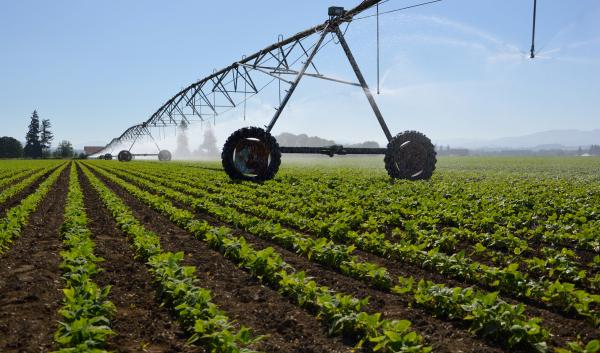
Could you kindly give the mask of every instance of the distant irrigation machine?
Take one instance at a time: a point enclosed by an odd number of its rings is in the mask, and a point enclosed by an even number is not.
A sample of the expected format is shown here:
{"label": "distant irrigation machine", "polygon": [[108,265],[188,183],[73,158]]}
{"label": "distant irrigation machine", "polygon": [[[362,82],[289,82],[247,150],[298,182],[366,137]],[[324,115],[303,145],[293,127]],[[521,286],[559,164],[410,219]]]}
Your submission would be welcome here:
{"label": "distant irrigation machine", "polygon": [[[207,120],[241,105],[245,106],[248,99],[261,92],[264,87],[275,80],[288,87],[269,124],[264,127],[246,127],[234,132],[224,144],[221,155],[224,170],[234,180],[262,181],[272,179],[279,169],[282,153],[341,155],[357,154],[364,155],[383,154],[386,171],[393,178],[414,180],[430,178],[435,168],[436,154],[433,144],[424,134],[414,131],[406,131],[392,136],[365,79],[349,47],[341,27],[350,23],[361,12],[379,5],[382,0],[365,0],[355,8],[347,11],[340,7],[330,7],[328,12],[329,18],[324,23],[285,39],[280,36],[279,41],[198,81],[183,89],[164,104],[144,123],[129,128],[120,137],[115,139],[101,152],[102,158],[112,159],[112,154],[106,152],[121,144],[131,142],[131,148],[119,152],[118,161],[129,162],[136,156],[158,156],[160,161],[171,160],[171,152],[160,149],[156,143],[158,154],[133,154],[131,149],[139,139],[149,137],[154,141],[149,128],[158,128]],[[388,141],[387,148],[348,148],[338,145],[327,147],[280,147],[271,132],[303,77],[311,77],[354,86],[361,87]],[[319,72],[314,59],[322,48],[335,39],[340,44],[359,82],[351,82],[326,76]],[[264,86],[259,84],[260,79],[271,80]],[[326,40],[331,33],[331,39]]]}
{"label": "distant irrigation machine", "polygon": [[[130,148],[127,150],[122,150],[117,154],[117,159],[122,162],[131,162],[135,156],[157,156],[160,161],[169,161],[173,158],[171,152],[167,150],[161,150],[149,130],[146,122],[138,125],[135,125],[129,128],[119,137],[112,140],[103,150],[111,150],[111,146],[115,146],[122,143],[131,142]],[[131,150],[137,141],[144,137],[149,137],[157,148],[158,153],[149,154],[147,153],[139,153],[135,154],[131,153]],[[104,153],[100,152],[99,159],[112,160],[113,158],[112,153]]]}

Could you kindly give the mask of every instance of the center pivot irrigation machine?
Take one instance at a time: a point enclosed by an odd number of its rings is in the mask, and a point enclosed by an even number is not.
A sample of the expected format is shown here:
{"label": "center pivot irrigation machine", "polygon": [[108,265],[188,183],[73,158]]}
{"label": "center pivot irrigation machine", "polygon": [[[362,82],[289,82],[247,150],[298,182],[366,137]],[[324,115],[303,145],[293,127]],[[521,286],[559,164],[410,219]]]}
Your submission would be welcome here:
{"label": "center pivot irrigation machine", "polygon": [[[239,180],[262,181],[272,179],[280,167],[282,153],[323,154],[331,156],[353,154],[384,154],[385,169],[391,177],[410,180],[429,179],[435,170],[436,162],[436,152],[429,138],[420,132],[408,131],[392,135],[345,38],[345,32],[352,21],[377,16],[377,36],[379,40],[379,6],[390,0],[365,0],[353,9],[347,11],[342,7],[329,7],[328,19],[323,23],[285,39],[281,35],[277,42],[226,67],[184,88],[163,105],[145,122],[127,129],[120,137],[112,140],[101,153],[101,158],[112,159],[112,152],[117,146],[131,142],[130,148],[119,152],[118,161],[129,162],[136,156],[158,156],[160,161],[171,160],[171,153],[166,150],[161,150],[150,133],[150,128],[162,128],[172,126],[187,125],[194,121],[204,122],[239,106],[243,106],[245,118],[247,100],[256,95],[274,81],[278,81],[280,87],[279,104],[269,124],[264,127],[246,127],[234,132],[225,142],[221,155],[223,168],[232,179]],[[280,147],[271,132],[303,77],[314,78],[361,87],[388,142],[387,148],[348,148],[338,145],[327,147]],[[315,58],[323,48],[332,41],[341,46],[359,82],[351,82],[326,76],[317,69]],[[136,142],[149,137],[158,150],[158,154],[133,154],[131,150]],[[388,13],[442,1],[434,0],[381,13]],[[356,16],[371,8],[376,8],[376,15]],[[287,85],[284,96],[281,95],[281,85]],[[532,42],[531,57],[534,51]],[[379,75],[379,63],[377,69]]]}
{"label": "center pivot irrigation machine", "polygon": [[[130,141],[132,141],[129,149],[120,151],[117,157],[119,161],[127,162],[132,161],[135,156],[158,156],[159,161],[170,161],[172,157],[171,151],[165,150],[161,150],[150,132],[146,122],[138,125],[135,125],[129,128],[120,136],[112,140],[104,149],[105,150],[111,149],[112,146]],[[132,154],[131,150],[138,140],[145,137],[149,137],[157,148],[158,152],[153,154],[143,153]],[[99,156],[100,159],[111,160],[113,159],[112,153],[104,153]]]}
{"label": "center pivot irrigation machine", "polygon": [[[351,22],[353,17],[381,1],[367,0],[348,12],[343,7],[330,7],[328,11],[329,19],[323,24],[289,38],[246,58],[246,62],[259,61],[261,57],[275,50],[281,51],[277,66],[260,68],[271,74],[279,73],[294,75],[293,79],[287,82],[290,86],[266,129],[255,127],[243,128],[233,133],[227,140],[222,151],[222,163],[225,170],[232,179],[257,180],[266,180],[274,177],[281,162],[281,153],[325,154],[330,156],[352,154],[385,154],[385,165],[389,175],[394,178],[415,179],[429,179],[435,169],[436,155],[433,144],[426,136],[418,132],[409,131],[392,136],[363,75],[339,25]],[[321,148],[307,147],[280,147],[270,133],[304,75],[361,87],[388,141],[388,148],[345,148],[341,146],[333,146]],[[329,32],[333,34],[338,40],[358,80],[357,84],[327,77],[319,73],[313,74],[307,72]],[[305,51],[306,59],[298,71],[291,70],[287,64],[288,51],[283,51],[283,47],[290,43],[298,43],[301,39],[318,32],[318,41],[309,51]]]}

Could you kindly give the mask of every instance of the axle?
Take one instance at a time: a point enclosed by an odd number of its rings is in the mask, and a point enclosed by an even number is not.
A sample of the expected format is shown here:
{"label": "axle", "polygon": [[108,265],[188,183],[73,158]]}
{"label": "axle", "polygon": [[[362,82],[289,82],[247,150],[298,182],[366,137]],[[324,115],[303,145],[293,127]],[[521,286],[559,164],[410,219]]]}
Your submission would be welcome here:
{"label": "axle", "polygon": [[366,155],[372,155],[385,154],[387,149],[385,148],[346,148],[341,145],[332,145],[334,146],[322,147],[280,147],[280,151],[283,153],[310,154],[323,154],[332,157],[335,155],[347,155],[351,154]]}

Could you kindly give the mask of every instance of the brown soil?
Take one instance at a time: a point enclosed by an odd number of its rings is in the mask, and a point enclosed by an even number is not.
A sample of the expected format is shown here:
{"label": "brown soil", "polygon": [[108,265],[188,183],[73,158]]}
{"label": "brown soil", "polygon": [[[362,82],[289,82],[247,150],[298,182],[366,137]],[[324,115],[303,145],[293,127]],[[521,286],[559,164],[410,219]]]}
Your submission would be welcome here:
{"label": "brown soil", "polygon": [[[452,249],[440,250],[450,255],[462,251],[469,255],[472,261],[478,262],[485,265],[492,266],[504,266],[504,259],[493,260],[494,255],[507,255],[512,256],[512,252],[504,248],[496,247],[490,248],[495,253],[472,254],[474,251],[474,246],[472,240],[464,239],[454,245]],[[578,262],[581,269],[586,269],[588,272],[588,277],[594,277],[595,271],[589,269],[588,263],[592,261],[595,254],[593,251],[589,251],[582,249],[573,249],[579,258]],[[531,258],[535,256],[543,258],[544,256],[541,250],[544,247],[552,247],[560,249],[559,245],[549,244],[545,245],[539,242],[530,241],[531,251],[522,255],[525,258]],[[392,230],[399,225],[393,226],[388,226],[384,229],[384,233],[388,241],[394,242],[399,239],[392,235]],[[300,233],[306,233],[292,224],[285,221],[280,223],[288,228]],[[593,291],[589,284],[583,283],[576,286],[580,288],[589,291]],[[528,268],[522,263],[521,271],[528,272]],[[271,208],[273,205],[267,203],[262,204]],[[440,231],[445,227],[441,225],[437,225]],[[237,211],[246,212],[242,209],[236,207]],[[255,215],[253,212],[247,212],[248,214]],[[356,226],[353,230],[360,231]],[[310,234],[304,234],[308,236],[315,236]],[[194,185],[191,183],[185,183],[188,185]],[[455,225],[446,225],[449,226],[457,226]]]}
{"label": "brown soil", "polygon": [[[386,318],[395,319],[407,319],[411,321],[415,330],[424,336],[427,342],[434,343],[434,351],[439,352],[502,352],[502,349],[490,346],[486,342],[476,339],[470,334],[459,328],[457,323],[447,322],[434,318],[428,313],[416,308],[410,308],[409,303],[405,298],[375,290],[358,281],[335,272],[275,245],[238,230],[236,235],[242,235],[258,249],[273,246],[289,264],[315,278],[319,284],[327,286],[337,291],[354,295],[361,298],[366,297],[371,298],[367,311],[383,313]],[[139,217],[146,217],[147,221],[154,220],[152,224],[158,234],[174,233],[183,246],[206,246],[201,242],[193,239],[190,234],[175,226],[166,219],[146,206],[119,187],[102,178],[106,183],[122,197],[126,200],[127,204],[139,213]],[[225,225],[208,217],[203,217],[211,223],[218,226]],[[248,293],[252,293],[252,288],[245,287]]]}
{"label": "brown soil", "polygon": [[116,335],[110,338],[108,350],[123,352],[203,352],[200,348],[186,345],[186,336],[174,319],[165,308],[160,307],[160,300],[155,297],[155,291],[152,284],[152,279],[143,262],[134,260],[134,252],[128,244],[127,238],[117,227],[113,219],[85,177],[80,172],[80,181],[84,194],[85,205],[88,218],[88,226],[92,232],[96,246],[95,254],[106,260],[99,265],[104,270],[95,277],[95,281],[101,286],[112,285],[109,298],[115,305],[117,309],[116,315],[112,320],[112,328]]}
{"label": "brown soil", "polygon": [[333,270],[310,261],[271,242],[265,241],[245,232],[238,231],[239,235],[244,237],[258,249],[273,247],[283,258],[289,264],[298,270],[302,270],[315,279],[318,284],[327,286],[335,291],[353,295],[358,298],[370,298],[366,311],[371,313],[380,312],[386,319],[407,319],[411,321],[415,330],[424,336],[427,342],[433,343],[434,352],[501,352],[499,348],[490,346],[487,342],[480,341],[464,330],[465,328],[458,322],[449,322],[436,319],[429,313],[418,308],[412,308],[408,297],[395,295],[374,289],[360,281],[343,275]]}
{"label": "brown soil", "polygon": [[226,259],[221,254],[210,249],[202,242],[193,238],[189,233],[177,227],[168,220],[143,204],[119,187],[107,181],[108,186],[119,195],[132,210],[135,216],[148,228],[161,236],[163,248],[167,251],[184,251],[186,255],[185,264],[196,266],[200,285],[212,291],[213,301],[235,321],[252,329],[253,333],[260,335],[267,335],[257,348],[265,352],[300,353],[350,352],[351,347],[343,344],[341,339],[328,337],[325,328],[313,316],[289,302],[275,291],[259,283],[248,274]]}
{"label": "brown soil", "polygon": [[[7,184],[3,186],[0,186],[0,192],[4,191],[6,189],[28,177],[32,174],[38,171],[37,169],[30,169],[32,170],[28,170],[27,172],[11,182],[12,183]],[[10,175],[12,176],[7,176],[7,179],[14,177],[14,175]],[[0,178],[1,179],[2,179],[1,175]]]}
{"label": "brown soil", "polygon": [[[546,309],[540,303],[530,300],[520,301],[515,298],[503,296],[503,299],[512,304],[517,304],[520,302],[527,304],[526,308],[526,312],[529,317],[540,317],[543,321],[543,326],[550,330],[553,335],[549,343],[558,347],[565,346],[567,341],[576,341],[579,337],[585,341],[593,339],[600,338],[600,331],[592,327],[590,323],[580,318],[573,318],[559,312]],[[380,257],[374,254],[355,249],[355,253],[362,259],[369,262],[378,264],[388,269],[392,278],[413,276],[416,280],[423,279],[445,284],[449,286],[457,286],[464,287],[475,284],[470,283],[466,283],[449,278],[437,273],[428,271],[422,268],[396,260],[392,260]],[[479,285],[480,289],[491,291],[494,289],[488,287]],[[312,275],[318,278],[318,275]]]}
{"label": "brown soil", "polygon": [[[578,246],[573,242],[555,242],[546,241],[531,239],[524,239],[522,236],[518,238],[528,241],[529,250],[519,256],[515,256],[510,249],[497,246],[489,247],[494,253],[487,253],[470,255],[471,259],[480,263],[492,266],[498,266],[503,265],[504,261],[512,259],[517,262],[523,259],[530,259],[534,257],[542,258],[546,257],[542,250],[545,248],[552,248],[557,251],[565,248],[573,251],[577,260],[576,261],[579,267],[587,271],[590,278],[596,273],[589,265],[597,253],[592,250],[587,250]],[[457,253],[463,250],[468,254],[474,251],[474,240],[462,238],[459,244],[455,245],[452,253]],[[387,240],[394,242],[399,239],[392,235],[392,229],[401,226],[388,226],[384,231]],[[530,270],[521,262],[520,270],[526,272]],[[590,286],[586,284],[578,286],[586,290],[590,290]],[[441,231],[446,227],[443,225],[437,225],[438,230]],[[492,259],[495,255],[504,256],[504,258]]]}
{"label": "brown soil", "polygon": [[57,183],[40,204],[37,210],[30,215],[29,222],[21,234],[0,258],[0,327],[0,352],[47,352],[53,348],[53,335],[57,327],[58,311],[62,298],[59,264],[61,260],[60,255],[61,245],[58,230],[63,220],[63,213],[68,184],[68,168],[59,177]]}
{"label": "brown soil", "polygon": [[[523,254],[523,257],[530,258],[535,256],[543,258],[542,248],[554,248],[558,250],[564,247],[573,250],[578,258],[582,269],[589,269],[588,263],[592,261],[597,252],[590,250],[583,249],[572,241],[565,241],[556,243],[548,241],[538,240],[528,240],[530,244],[530,253]],[[472,259],[481,263],[492,266],[499,264],[492,260],[488,254],[476,254],[471,256]],[[452,253],[458,252],[464,250],[468,253],[473,250],[473,242],[470,240],[464,240],[456,245]],[[393,229],[403,226],[393,223],[384,225],[382,232],[386,235],[386,239],[392,242],[396,240],[392,235]],[[512,252],[504,248],[498,247],[493,247],[492,249],[501,254],[505,254],[512,255]],[[455,227],[459,225],[453,223],[438,224],[440,232],[443,228],[450,227]],[[192,186],[199,186],[192,183],[183,181],[186,184]],[[351,229],[355,231],[360,231],[358,226]],[[592,277],[595,273],[594,271],[589,271]],[[589,290],[590,286],[583,286],[583,288]],[[283,222],[292,228],[296,228],[294,226]],[[263,205],[274,207],[270,204],[266,203]]]}
{"label": "brown soil", "polygon": [[[564,346],[567,341],[576,341],[580,336],[584,341],[600,337],[600,330],[594,328],[587,322],[581,319],[568,317],[562,314],[542,308],[538,302],[526,301],[527,314],[531,317],[536,316],[542,318],[544,327],[548,328],[553,335],[549,343],[554,346]],[[264,241],[244,232],[238,230],[238,232],[259,247],[273,246],[281,253],[286,255],[285,260],[299,269],[306,270],[308,274],[319,279],[319,283],[351,293],[361,293],[357,296],[376,298],[390,295],[368,288],[359,282],[309,262],[305,259],[287,251],[269,242]],[[465,286],[469,285],[433,272],[427,271],[419,267],[396,261],[387,259],[356,249],[355,253],[362,259],[386,267],[393,279],[399,276],[411,276],[418,280],[424,279],[453,286]],[[463,342],[462,338],[453,337],[452,334],[456,334],[456,330],[447,332],[437,327],[432,331],[428,326],[434,326],[437,320],[427,317],[432,315],[425,312],[421,314],[426,320],[422,321],[411,317],[415,313],[390,310],[406,315],[397,317],[410,319],[417,329],[427,337],[426,332],[434,332],[431,342],[441,342],[440,347],[435,347],[437,351],[444,347],[449,347],[450,351],[458,349],[465,351],[465,348],[449,346],[444,342],[444,338],[450,339],[450,342]],[[400,301],[404,306],[410,305],[406,298],[400,298],[394,295],[390,297],[388,301],[396,302]],[[226,225],[207,215],[200,216],[211,224]],[[371,299],[371,310],[387,313],[385,305],[381,307],[373,306],[374,299]],[[186,206],[172,200],[175,206],[190,210]],[[512,298],[504,298],[512,304],[517,304],[519,301]],[[328,279],[327,273],[322,271],[334,273],[333,277]],[[482,348],[475,348],[479,352],[483,352]],[[441,325],[453,326],[447,322]],[[455,323],[454,326],[460,327],[460,323]],[[482,343],[474,342],[475,346]],[[339,278],[345,278],[341,282]],[[490,288],[482,287],[486,290]]]}
{"label": "brown soil", "polygon": [[[37,188],[55,169],[52,169],[37,179],[31,184],[9,199],[0,205],[0,218],[3,218],[8,210],[17,205],[25,198],[30,194],[34,192]],[[7,188],[21,181],[31,175],[28,175],[20,179],[7,186]]]}
{"label": "brown soil", "polygon": [[[503,299],[512,304],[517,304],[520,302],[527,304],[526,308],[526,312],[529,317],[540,317],[543,321],[543,326],[550,330],[553,335],[549,343],[558,347],[565,346],[567,341],[576,341],[579,337],[585,341],[600,338],[600,330],[593,328],[590,323],[580,318],[572,317],[563,313],[559,310],[545,308],[543,305],[536,301],[530,300],[519,301],[516,297],[508,297],[503,294]],[[437,273],[428,271],[420,267],[405,263],[400,260],[393,260],[381,257],[371,253],[359,250],[355,250],[355,254],[361,259],[387,268],[392,278],[413,276],[416,280],[423,279],[452,286],[459,286],[463,287],[471,285],[475,285],[486,291],[493,291],[494,289],[486,286],[458,281]],[[213,224],[227,225],[222,223],[210,216],[205,215],[201,215],[202,218]],[[315,237],[313,235],[288,226],[287,228],[300,233],[306,236]],[[257,238],[245,232],[240,232],[240,234],[255,242]],[[266,246],[273,246],[279,249],[284,250],[272,243],[259,240]],[[172,200],[176,206],[190,210],[187,206]],[[317,278],[321,278],[319,274],[310,274]],[[286,261],[291,261],[286,257]]]}

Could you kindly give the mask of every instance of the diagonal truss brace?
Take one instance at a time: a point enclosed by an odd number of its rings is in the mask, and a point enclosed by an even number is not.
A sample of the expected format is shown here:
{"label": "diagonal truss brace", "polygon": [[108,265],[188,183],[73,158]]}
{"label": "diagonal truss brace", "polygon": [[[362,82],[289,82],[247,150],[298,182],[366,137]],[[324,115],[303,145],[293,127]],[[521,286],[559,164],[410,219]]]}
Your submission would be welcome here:
{"label": "diagonal truss brace", "polygon": [[[355,73],[360,84],[353,84],[356,85],[361,86],[388,141],[392,141],[392,136],[380,110],[356,61],[345,39],[344,35],[336,23],[325,28],[318,41],[301,70],[297,73],[295,78],[281,104],[277,109],[271,121],[266,127],[266,131],[270,132],[279,118],[301,80],[303,76],[307,76],[306,71],[311,64],[323,41],[328,32],[332,32],[336,35]],[[324,77],[319,77],[330,80],[340,81]],[[308,75],[317,77],[320,75]],[[352,84],[348,82],[341,82],[344,83]]]}
{"label": "diagonal truss brace", "polygon": [[[113,148],[121,143],[139,139],[142,135],[152,137],[148,129],[172,126],[177,126],[183,122],[203,121],[221,114],[243,103],[266,87],[260,80],[265,77],[294,86],[294,89],[288,90],[287,95],[291,95],[301,78],[305,76],[362,87],[387,137],[391,136],[367,86],[345,41],[339,28],[341,24],[351,22],[355,16],[381,2],[383,0],[363,0],[360,4],[338,17],[331,17],[325,22],[277,42],[253,54],[245,56],[240,60],[182,89],[165,103],[143,123],[129,128],[119,137],[112,140],[103,150]],[[314,56],[322,46],[324,35],[331,32],[338,37],[359,80],[359,84],[325,76],[320,73],[314,61]],[[281,104],[276,113],[279,117],[286,104]],[[300,60],[305,60],[299,69],[293,66]],[[318,35],[319,46],[311,39]],[[288,79],[291,75],[295,79]]]}
{"label": "diagonal truss brace", "polygon": [[329,26],[323,30],[323,31],[317,43],[312,50],[308,58],[297,75],[294,81],[291,85],[282,101],[280,105],[277,109],[274,116],[271,121],[267,127],[266,131],[269,132],[271,131],[286,106],[299,83],[309,66],[313,60],[328,32]]}

